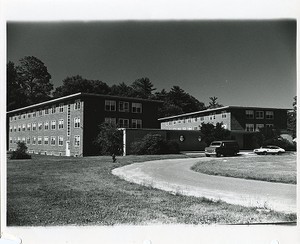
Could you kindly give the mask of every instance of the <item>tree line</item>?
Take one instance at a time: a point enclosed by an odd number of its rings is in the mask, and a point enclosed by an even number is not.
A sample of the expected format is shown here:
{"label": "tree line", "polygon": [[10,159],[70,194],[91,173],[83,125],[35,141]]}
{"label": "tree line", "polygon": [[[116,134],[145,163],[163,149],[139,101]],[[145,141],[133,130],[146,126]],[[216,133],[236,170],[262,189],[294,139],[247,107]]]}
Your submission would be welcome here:
{"label": "tree line", "polygon": [[135,80],[129,85],[123,82],[110,86],[100,80],[95,80],[87,79],[79,75],[71,76],[67,77],[62,81],[62,85],[55,88],[51,82],[51,76],[45,64],[39,59],[33,56],[27,56],[19,60],[21,61],[16,66],[13,62],[9,61],[7,65],[7,111],[37,103],[79,92],[121,96],[142,98],[146,99],[161,100],[163,103],[159,110],[159,116],[168,116],[196,111],[224,106],[219,104],[216,97],[210,97],[211,102],[207,106],[185,91],[179,86],[174,86],[168,91],[164,89],[158,91],[148,77],[143,77]]}

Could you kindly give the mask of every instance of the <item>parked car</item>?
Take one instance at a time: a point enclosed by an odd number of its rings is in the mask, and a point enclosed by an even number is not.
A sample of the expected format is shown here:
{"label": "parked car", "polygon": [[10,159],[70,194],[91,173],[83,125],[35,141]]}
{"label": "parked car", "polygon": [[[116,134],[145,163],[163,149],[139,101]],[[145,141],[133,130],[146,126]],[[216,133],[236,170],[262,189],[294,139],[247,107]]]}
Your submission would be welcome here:
{"label": "parked car", "polygon": [[268,145],[270,146],[266,146],[256,149],[255,148],[253,152],[259,155],[263,154],[264,155],[271,154],[275,155],[276,154],[280,154],[285,152],[285,150],[284,149],[277,146],[276,146]]}
{"label": "parked car", "polygon": [[229,156],[229,155],[233,156],[238,154],[239,152],[239,146],[237,142],[235,141],[230,140],[222,141],[213,141],[210,145],[210,146],[205,148],[205,154],[208,158],[209,157],[213,155],[217,157],[221,156],[221,155],[225,156]]}

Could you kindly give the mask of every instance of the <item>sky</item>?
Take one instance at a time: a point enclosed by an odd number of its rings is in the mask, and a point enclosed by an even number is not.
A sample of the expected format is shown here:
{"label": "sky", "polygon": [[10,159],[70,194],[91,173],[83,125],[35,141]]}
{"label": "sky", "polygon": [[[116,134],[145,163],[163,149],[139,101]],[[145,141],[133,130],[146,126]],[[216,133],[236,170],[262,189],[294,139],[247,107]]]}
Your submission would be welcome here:
{"label": "sky", "polygon": [[296,94],[296,22],[292,20],[269,20],[259,21],[100,21],[90,22],[86,21],[76,22],[7,22],[7,61],[11,61],[18,65],[20,59],[26,56],[34,56],[40,59],[47,67],[52,77],[51,81],[55,87],[62,85],[62,81],[67,77],[78,75],[88,79],[97,79],[111,85],[123,82],[129,85],[135,80],[142,77],[148,77],[158,91],[164,89],[168,91],[176,84],[208,106],[209,97],[216,96],[221,104],[226,105],[288,108],[292,107],[293,98]]}

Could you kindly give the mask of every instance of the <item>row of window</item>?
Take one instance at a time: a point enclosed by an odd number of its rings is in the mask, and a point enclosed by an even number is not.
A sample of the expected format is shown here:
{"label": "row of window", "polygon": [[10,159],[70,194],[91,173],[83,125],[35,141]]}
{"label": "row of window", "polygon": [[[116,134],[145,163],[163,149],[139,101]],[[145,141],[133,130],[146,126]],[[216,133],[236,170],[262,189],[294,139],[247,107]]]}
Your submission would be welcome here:
{"label": "row of window", "polygon": [[[113,100],[105,100],[105,111],[116,111],[117,109],[117,102]],[[119,104],[118,111],[121,112],[130,112],[129,103],[130,102],[120,101],[119,100]],[[132,102],[131,108],[131,112],[134,113],[142,113],[142,103],[138,103]]]}
{"label": "row of window", "polygon": [[[15,126],[14,127],[10,126],[10,132],[24,131],[28,130],[27,131],[33,130],[32,131],[38,130],[42,130],[44,127],[44,130],[49,130],[49,126],[51,130],[56,130],[58,124],[58,129],[64,129],[64,119],[59,119],[57,124],[57,121],[56,120],[52,120],[49,125],[49,122],[49,121],[44,122],[40,122],[36,123],[37,122],[31,123],[27,123],[27,127],[26,124]],[[81,118],[78,117],[74,118],[74,128],[80,128],[80,119]]]}
{"label": "row of window", "polygon": [[[190,123],[200,121],[204,121],[205,119],[209,120],[213,120],[216,119],[216,114],[212,114],[208,116],[194,117],[195,118],[190,117],[192,118],[187,118],[175,120],[167,122],[165,122],[165,124],[166,126],[171,125],[185,123]],[[227,116],[226,112],[225,112],[221,114],[221,118],[227,118]]]}
{"label": "row of window", "polygon": [[[129,119],[119,118],[118,121],[118,127],[123,128],[129,128]],[[142,120],[138,119],[131,119],[131,128],[142,128]],[[117,125],[117,119],[115,118],[105,118],[105,123],[107,123],[113,125]]]}
{"label": "row of window", "polygon": [[269,128],[271,128],[275,126],[272,124],[265,124],[267,125],[261,124],[256,124],[256,126],[253,124],[246,124],[245,128],[245,132],[246,131],[250,132],[259,131],[259,129],[266,127],[265,126]]}
{"label": "row of window", "polygon": [[254,119],[254,114],[255,116],[256,119],[265,119],[263,118],[270,119],[274,119],[274,112],[272,111],[255,111],[255,114],[254,111],[255,110],[247,110],[245,111],[246,115],[246,118],[249,119]]}
{"label": "row of window", "polygon": [[[39,117],[51,114],[59,113],[63,113],[65,109],[63,103],[58,104],[60,105],[54,105],[50,107],[42,108],[38,110],[36,110],[21,114],[10,117],[10,121],[23,119],[34,117]],[[74,105],[74,110],[78,110],[81,108],[81,104],[80,100],[75,100]]]}
{"label": "row of window", "polygon": [[[27,144],[28,145],[48,145],[55,146],[56,144],[56,136],[50,136],[52,137],[44,136],[45,137],[37,136],[39,137],[34,136],[33,137],[29,137],[25,138],[26,137],[20,138],[21,137],[16,138],[15,136],[14,140],[11,136],[9,142],[12,143],[23,142]],[[75,135],[74,138],[74,145],[75,147],[79,147],[80,145],[80,137],[79,135]],[[64,140],[63,136],[58,136],[57,139],[58,146],[63,146],[64,144]]]}

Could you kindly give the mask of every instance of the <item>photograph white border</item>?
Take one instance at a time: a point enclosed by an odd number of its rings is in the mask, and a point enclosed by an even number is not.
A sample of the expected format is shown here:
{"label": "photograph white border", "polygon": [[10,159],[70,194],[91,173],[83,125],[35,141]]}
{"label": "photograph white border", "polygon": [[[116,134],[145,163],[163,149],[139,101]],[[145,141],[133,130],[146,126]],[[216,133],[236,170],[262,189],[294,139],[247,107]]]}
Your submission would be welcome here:
{"label": "photograph white border", "polygon": [[[273,225],[243,226],[192,226],[182,225],[138,226],[104,226],[78,227],[74,226],[52,227],[6,227],[6,220],[6,84],[6,21],[59,21],[120,20],[198,20],[217,19],[221,20],[232,19],[298,19],[300,14],[300,3],[296,0],[206,0],[188,0],[184,1],[172,0],[89,0],[4,0],[0,2],[1,33],[0,37],[1,45],[1,85],[1,118],[0,123],[1,188],[1,234],[2,238],[21,240],[23,244],[32,243],[118,243],[126,244],[133,243],[155,244],[160,243],[267,243],[273,244],[288,243],[300,243],[299,219],[296,226],[277,226]],[[299,185],[297,185],[297,213],[299,217]],[[299,50],[299,42],[297,38],[297,50]],[[299,65],[297,61],[297,74],[299,69]],[[299,166],[297,179],[299,183]],[[297,33],[299,33],[299,25],[297,25]],[[299,55],[297,51],[297,60],[299,60]],[[299,154],[296,161],[299,162]],[[299,129],[299,118],[297,125]],[[299,139],[299,130],[297,135]]]}

